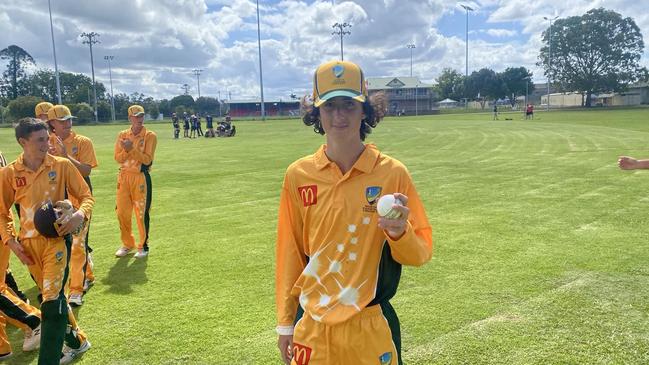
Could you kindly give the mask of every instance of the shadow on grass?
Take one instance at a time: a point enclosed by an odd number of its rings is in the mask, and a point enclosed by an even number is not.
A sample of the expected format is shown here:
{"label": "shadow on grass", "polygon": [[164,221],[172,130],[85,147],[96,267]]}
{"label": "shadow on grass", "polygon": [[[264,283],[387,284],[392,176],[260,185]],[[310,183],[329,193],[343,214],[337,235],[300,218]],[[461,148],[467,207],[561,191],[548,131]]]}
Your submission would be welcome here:
{"label": "shadow on grass", "polygon": [[104,290],[107,292],[119,294],[128,294],[133,292],[132,285],[140,285],[149,281],[146,274],[147,262],[148,259],[132,259],[132,255],[130,255],[122,258],[116,259],[116,262],[110,270],[108,274],[101,282],[108,287]]}

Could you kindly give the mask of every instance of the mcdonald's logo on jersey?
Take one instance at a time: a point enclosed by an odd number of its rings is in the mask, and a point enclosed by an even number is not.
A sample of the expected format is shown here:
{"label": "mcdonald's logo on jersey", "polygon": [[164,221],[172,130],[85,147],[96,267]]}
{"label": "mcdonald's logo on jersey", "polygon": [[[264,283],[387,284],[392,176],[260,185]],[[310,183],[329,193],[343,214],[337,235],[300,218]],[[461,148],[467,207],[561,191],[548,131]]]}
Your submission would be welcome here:
{"label": "mcdonald's logo on jersey", "polygon": [[303,345],[293,342],[293,359],[297,365],[308,365],[312,349]]}
{"label": "mcdonald's logo on jersey", "polygon": [[26,177],[15,177],[16,188],[17,187],[23,187],[27,185]]}
{"label": "mcdonald's logo on jersey", "polygon": [[298,187],[298,190],[304,206],[305,207],[309,206],[314,205],[317,203],[317,185],[307,185],[309,186],[304,186]]}

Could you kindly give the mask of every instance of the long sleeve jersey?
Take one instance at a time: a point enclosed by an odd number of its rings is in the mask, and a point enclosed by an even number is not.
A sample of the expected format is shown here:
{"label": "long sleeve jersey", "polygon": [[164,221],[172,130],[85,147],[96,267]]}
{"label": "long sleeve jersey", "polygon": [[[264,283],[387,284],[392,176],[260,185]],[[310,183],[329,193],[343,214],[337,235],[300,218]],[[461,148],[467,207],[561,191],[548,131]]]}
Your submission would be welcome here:
{"label": "long sleeve jersey", "polygon": [[[295,162],[287,169],[281,193],[276,248],[276,298],[278,329],[294,326],[298,305],[315,320],[328,324],[336,324],[346,320],[368,306],[389,300],[397,291],[402,265],[422,265],[430,259],[432,254],[432,231],[421,202],[407,170],[402,163],[379,152],[375,146],[368,144],[352,168],[344,176],[337,165],[329,160],[325,154],[326,146],[322,146],[318,151]],[[406,232],[396,240],[391,239],[378,225],[377,201],[380,196],[397,192],[407,195],[410,212]]]}
{"label": "long sleeve jersey", "polygon": [[15,203],[20,204],[20,232],[19,236],[20,240],[42,236],[36,230],[33,222],[34,212],[48,199],[55,202],[71,197],[80,202],[78,209],[82,211],[86,218],[90,217],[95,201],[86,183],[75,166],[67,159],[53,156],[48,154],[41,165],[36,171],[32,171],[23,164],[23,153],[18,159],[0,170],[0,222],[2,242],[6,244],[11,238],[15,238],[15,232],[11,223],[11,206]]}
{"label": "long sleeve jersey", "polygon": [[[115,145],[114,154],[115,161],[120,164],[120,171],[125,172],[142,172],[149,171],[154,159],[154,156],[157,143],[157,137],[155,133],[144,128],[135,136],[130,128],[122,131],[118,135]],[[127,139],[133,143],[133,148],[128,152],[124,150],[120,142],[120,141]]]}

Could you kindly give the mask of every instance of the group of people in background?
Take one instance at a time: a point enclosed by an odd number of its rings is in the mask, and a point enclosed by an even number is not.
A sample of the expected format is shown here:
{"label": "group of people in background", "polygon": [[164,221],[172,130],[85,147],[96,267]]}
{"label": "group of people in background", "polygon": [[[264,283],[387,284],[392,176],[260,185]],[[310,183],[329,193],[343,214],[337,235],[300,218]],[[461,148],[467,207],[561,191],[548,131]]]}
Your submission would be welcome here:
{"label": "group of people in background", "polygon": [[[24,118],[18,121],[15,131],[16,140],[24,151],[9,165],[0,151],[0,235],[3,244],[0,249],[0,360],[11,357],[12,349],[5,331],[5,323],[10,323],[24,330],[23,352],[39,349],[39,365],[69,364],[90,349],[91,345],[86,334],[79,327],[70,306],[82,306],[84,296],[95,281],[90,247],[88,243],[90,223],[95,202],[90,179],[91,172],[98,165],[92,140],[73,131],[72,124],[74,117],[67,106],[41,102],[35,106],[35,118]],[[142,259],[148,256],[149,211],[151,204],[151,179],[149,174],[157,142],[156,134],[143,127],[144,109],[137,104],[127,109],[131,127],[119,133],[115,146],[115,159],[120,165],[117,191],[116,208],[121,234],[122,245],[114,255],[123,257],[136,248],[135,258]],[[34,307],[20,291],[8,268],[11,251],[26,265],[38,288],[40,309]],[[52,207],[57,211],[69,211],[56,220],[56,235],[50,236],[40,231],[35,211]],[[137,247],[131,230],[132,211],[135,211],[140,237]],[[13,221],[13,206],[20,221],[18,232]]]}
{"label": "group of people in background", "polygon": [[[231,118],[228,113],[218,124],[217,128],[215,130],[213,123],[213,117],[209,114],[205,116],[206,124],[206,129],[205,133],[203,132],[200,114],[193,114],[189,115],[187,112],[183,112],[183,138],[195,138],[203,136],[207,138],[226,136],[233,136],[235,132],[235,128],[231,123]],[[176,113],[172,113],[172,123],[174,130],[174,139],[180,139],[180,119]]]}

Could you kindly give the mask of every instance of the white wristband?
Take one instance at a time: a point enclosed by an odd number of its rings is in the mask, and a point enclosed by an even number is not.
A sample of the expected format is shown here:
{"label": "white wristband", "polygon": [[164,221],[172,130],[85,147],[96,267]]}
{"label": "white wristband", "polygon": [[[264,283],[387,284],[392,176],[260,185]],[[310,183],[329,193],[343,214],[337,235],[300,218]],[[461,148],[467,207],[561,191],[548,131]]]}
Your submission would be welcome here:
{"label": "white wristband", "polygon": [[276,329],[277,334],[282,336],[293,335],[294,331],[294,327],[292,326],[277,326]]}

